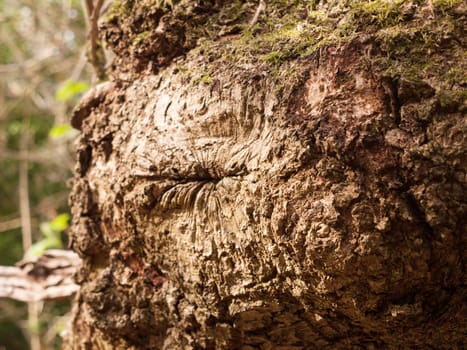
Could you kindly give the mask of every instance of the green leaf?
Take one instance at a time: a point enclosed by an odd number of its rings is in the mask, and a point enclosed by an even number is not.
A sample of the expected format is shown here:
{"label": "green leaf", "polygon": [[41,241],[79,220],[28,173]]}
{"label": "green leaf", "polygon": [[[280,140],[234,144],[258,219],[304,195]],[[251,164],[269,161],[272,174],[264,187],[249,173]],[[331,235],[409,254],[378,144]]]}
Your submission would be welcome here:
{"label": "green leaf", "polygon": [[60,101],[67,101],[76,98],[80,94],[88,90],[91,87],[85,82],[80,81],[66,80],[60,87],[56,92],[55,98]]}
{"label": "green leaf", "polygon": [[39,333],[40,329],[40,322],[29,319],[28,322],[27,327],[28,325],[28,331],[32,333]]}
{"label": "green leaf", "polygon": [[60,336],[65,329],[67,325],[67,322],[61,321],[57,321],[55,325],[57,335],[59,335]]}
{"label": "green leaf", "polygon": [[62,213],[57,216],[49,222],[42,222],[40,225],[40,230],[44,237],[44,239],[38,241],[31,246],[28,250],[25,255],[26,257],[37,256],[41,256],[46,250],[51,249],[58,249],[63,248],[63,244],[61,238],[61,232],[67,228],[69,224],[70,215],[67,213]]}
{"label": "green leaf", "polygon": [[68,213],[62,213],[55,217],[50,223],[50,227],[55,231],[59,232],[63,231],[68,228],[70,216]]}
{"label": "green leaf", "polygon": [[46,251],[50,249],[59,249],[63,248],[63,244],[59,238],[46,238],[44,239],[39,241],[33,244],[28,250],[25,255],[26,258],[36,256],[34,257],[38,257],[40,256]]}
{"label": "green leaf", "polygon": [[15,121],[17,120],[10,122],[7,127],[8,133],[10,135],[18,135],[22,130],[22,123],[19,121]]}
{"label": "green leaf", "polygon": [[41,233],[45,236],[43,237],[53,237],[56,235],[56,231],[52,229],[51,225],[47,222],[42,222],[44,223],[41,223],[39,228],[40,228]]}
{"label": "green leaf", "polygon": [[75,132],[75,131],[71,126],[70,124],[59,124],[54,126],[50,129],[49,134],[50,138],[55,139],[56,139],[68,136],[74,136]]}

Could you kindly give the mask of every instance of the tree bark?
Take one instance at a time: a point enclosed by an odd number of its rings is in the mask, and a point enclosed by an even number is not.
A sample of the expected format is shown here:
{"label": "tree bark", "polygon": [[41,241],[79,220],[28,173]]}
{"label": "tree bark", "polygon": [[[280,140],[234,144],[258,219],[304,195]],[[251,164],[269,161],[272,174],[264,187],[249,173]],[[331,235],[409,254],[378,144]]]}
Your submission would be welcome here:
{"label": "tree bark", "polygon": [[76,280],[81,287],[76,298],[66,348],[79,349],[462,349],[467,331],[465,274],[466,150],[465,3],[461,1],[326,1],[267,2],[231,1],[124,1],[116,2],[100,26],[100,35],[116,56],[108,72],[111,80],[89,92],[75,109],[72,122],[82,132],[77,144],[78,162],[70,201],[73,214],[71,245],[84,261]]}

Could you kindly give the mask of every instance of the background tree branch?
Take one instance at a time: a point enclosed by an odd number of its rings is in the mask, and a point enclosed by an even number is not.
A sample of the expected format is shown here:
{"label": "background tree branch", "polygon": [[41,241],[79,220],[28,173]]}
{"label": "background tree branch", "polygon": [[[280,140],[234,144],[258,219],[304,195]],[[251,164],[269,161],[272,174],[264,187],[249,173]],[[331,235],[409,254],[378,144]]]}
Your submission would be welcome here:
{"label": "background tree branch", "polygon": [[20,261],[15,267],[9,266],[0,266],[0,297],[6,297],[25,302],[35,302],[45,300],[49,300],[67,298],[71,296],[77,291],[78,287],[73,280],[73,276],[81,264],[80,258],[74,253],[70,251],[60,250],[49,250],[39,257],[30,258]]}

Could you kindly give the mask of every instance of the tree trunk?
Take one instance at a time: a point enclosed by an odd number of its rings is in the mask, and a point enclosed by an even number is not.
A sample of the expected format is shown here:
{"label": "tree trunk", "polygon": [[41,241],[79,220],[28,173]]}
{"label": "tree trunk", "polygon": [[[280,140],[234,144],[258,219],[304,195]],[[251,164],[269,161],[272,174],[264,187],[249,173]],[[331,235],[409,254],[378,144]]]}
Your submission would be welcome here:
{"label": "tree trunk", "polygon": [[462,349],[467,331],[465,272],[466,250],[466,118],[465,1],[208,1],[144,1],[118,0],[101,21],[100,36],[116,56],[107,71],[111,79],[88,92],[74,111],[72,124],[82,131],[77,144],[78,161],[71,199],[73,215],[71,246],[84,259],[77,280],[81,287],[76,299],[66,349]]}

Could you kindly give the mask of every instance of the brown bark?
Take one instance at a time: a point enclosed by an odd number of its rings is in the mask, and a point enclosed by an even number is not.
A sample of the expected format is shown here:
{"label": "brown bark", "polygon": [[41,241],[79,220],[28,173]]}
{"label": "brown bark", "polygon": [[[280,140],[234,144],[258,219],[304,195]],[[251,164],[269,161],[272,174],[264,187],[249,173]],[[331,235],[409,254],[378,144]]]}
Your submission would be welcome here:
{"label": "brown bark", "polygon": [[[124,13],[113,14],[100,31],[117,56],[110,73],[112,80],[90,92],[76,109],[72,123],[82,131],[78,144],[78,162],[71,201],[73,209],[72,248],[83,257],[83,266],[77,278],[81,288],[75,301],[74,319],[67,347],[80,349],[461,349],[466,334],[465,241],[466,198],[465,77],[462,73],[465,39],[460,35],[465,19],[465,4],[442,9],[429,2],[408,2],[396,10],[394,22],[374,24],[368,8],[360,11],[330,2],[317,5],[336,29],[345,18],[356,33],[330,43],[314,43],[308,54],[297,53],[302,27],[311,23],[312,5],[269,3],[253,27],[252,41],[264,46],[246,51],[248,44],[235,28],[252,23],[259,2],[240,2],[239,15],[229,22],[225,19],[233,3],[181,1],[173,7],[158,7],[149,1],[120,3]],[[290,14],[300,19],[285,36],[275,33],[265,16],[281,21]],[[416,79],[409,75],[417,53],[432,63],[433,71],[422,71]],[[421,31],[436,43],[433,53],[425,52],[417,33]],[[269,53],[260,51],[275,46],[278,39],[293,51]],[[449,29],[440,26],[451,18],[456,18]],[[204,37],[209,30],[220,30],[222,34]]]}

